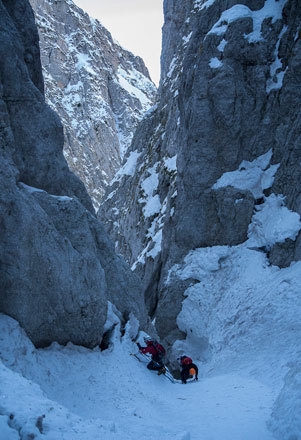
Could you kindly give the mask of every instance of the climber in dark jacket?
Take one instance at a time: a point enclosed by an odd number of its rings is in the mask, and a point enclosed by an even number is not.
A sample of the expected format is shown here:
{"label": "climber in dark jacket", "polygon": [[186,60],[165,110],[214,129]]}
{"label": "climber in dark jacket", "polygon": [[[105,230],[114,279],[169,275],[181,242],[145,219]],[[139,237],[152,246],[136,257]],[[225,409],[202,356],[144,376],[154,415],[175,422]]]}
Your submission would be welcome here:
{"label": "climber in dark jacket", "polygon": [[151,360],[147,366],[148,369],[158,371],[158,375],[159,374],[165,373],[165,369],[163,361],[163,358],[165,350],[159,343],[155,343],[152,339],[148,338],[144,338],[146,345],[147,346],[143,347],[138,342],[137,345],[138,347],[140,352],[144,354],[150,354],[151,356]]}
{"label": "climber in dark jacket", "polygon": [[196,364],[194,364],[191,358],[187,356],[181,356],[181,357],[177,359],[179,360],[181,367],[181,373],[180,371],[182,383],[185,384],[187,383],[187,379],[192,379],[194,376],[195,380],[198,380],[198,368]]}

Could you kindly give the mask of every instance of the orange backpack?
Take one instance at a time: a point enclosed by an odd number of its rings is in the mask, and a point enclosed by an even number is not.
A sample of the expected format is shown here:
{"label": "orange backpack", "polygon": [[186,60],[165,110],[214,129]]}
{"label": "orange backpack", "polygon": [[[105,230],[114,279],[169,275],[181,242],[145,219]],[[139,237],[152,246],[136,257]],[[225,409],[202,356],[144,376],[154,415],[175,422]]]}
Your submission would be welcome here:
{"label": "orange backpack", "polygon": [[183,356],[181,360],[181,363],[184,365],[190,365],[192,363],[192,359],[190,358],[191,357]]}
{"label": "orange backpack", "polygon": [[189,373],[190,376],[195,376],[196,375],[196,371],[195,368],[190,368]]}

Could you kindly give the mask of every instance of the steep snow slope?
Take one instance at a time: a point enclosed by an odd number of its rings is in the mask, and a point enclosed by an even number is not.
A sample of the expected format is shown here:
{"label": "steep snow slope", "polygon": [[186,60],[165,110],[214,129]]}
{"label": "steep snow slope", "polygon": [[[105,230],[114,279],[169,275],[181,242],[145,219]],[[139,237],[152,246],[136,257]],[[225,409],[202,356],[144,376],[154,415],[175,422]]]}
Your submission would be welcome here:
{"label": "steep snow slope", "polygon": [[64,126],[65,136],[64,153],[70,167],[81,179],[85,184],[96,208],[106,187],[119,167],[124,154],[130,143],[134,132],[139,121],[152,104],[156,94],[156,88],[150,78],[143,60],[121,47],[99,21],[91,18],[70,0],[61,1],[47,0],[30,0],[36,16],[40,39],[41,57],[45,82],[45,91],[47,103],[59,114]]}
{"label": "steep snow slope", "polygon": [[205,372],[225,372],[252,371],[258,379],[262,374],[279,394],[272,412],[271,427],[279,440],[301,438],[301,411],[296,396],[300,396],[301,310],[300,284],[301,260],[300,112],[301,96],[300,92],[301,52],[300,26],[301,4],[295,0],[264,0],[239,2],[166,0],[164,4],[165,22],[163,30],[162,73],[158,102],[138,127],[126,161],[107,192],[104,204],[100,209],[100,217],[106,219],[108,231],[114,239],[115,245],[143,280],[147,306],[160,336],[169,347],[169,360],[174,366],[179,352],[188,351],[195,357],[201,356]]}
{"label": "steep snow slope", "polygon": [[204,377],[201,364],[199,381],[191,384],[171,383],[163,377],[147,370],[144,363],[140,363],[129,354],[137,349],[130,339],[131,329],[121,338],[117,325],[110,349],[102,352],[98,348],[93,351],[71,345],[64,347],[54,344],[49,349],[35,350],[15,321],[1,314],[0,319],[1,334],[0,347],[2,361],[0,365],[1,390],[0,401],[0,440],[26,439],[30,438],[56,440],[89,440],[94,439],[119,440],[155,440],[159,439],[196,440],[270,440],[274,439],[266,424],[269,417],[277,388],[263,376],[268,374],[268,365],[259,377],[252,371],[258,364],[246,366],[236,365],[236,371],[212,371],[210,377]]}
{"label": "steep snow slope", "polygon": [[[0,378],[1,385],[0,406],[1,440],[17,439],[14,429],[27,434],[36,433],[38,438],[69,440],[99,438],[112,439],[144,439],[213,440],[301,440],[301,377],[300,373],[301,307],[300,289],[301,281],[301,262],[282,269],[269,265],[264,254],[249,248],[245,244],[233,248],[222,246],[195,250],[188,255],[183,266],[176,266],[170,276],[178,278],[178,282],[188,279],[194,282],[188,290],[177,323],[187,335],[186,340],[177,340],[166,358],[172,367],[176,365],[175,357],[185,353],[191,355],[200,368],[199,382],[185,385],[178,383],[173,384],[163,377],[148,371],[143,363],[130,356],[138,349],[131,339],[137,337],[137,320],[129,320],[122,337],[116,309],[110,305],[106,328],[115,327],[108,349],[101,352],[98,348],[91,350],[69,344],[65,347],[55,344],[44,350],[36,350],[15,321],[4,315],[0,315],[0,355],[1,359]],[[37,419],[43,415],[43,437],[35,427]],[[293,214],[286,212],[287,220]]]}

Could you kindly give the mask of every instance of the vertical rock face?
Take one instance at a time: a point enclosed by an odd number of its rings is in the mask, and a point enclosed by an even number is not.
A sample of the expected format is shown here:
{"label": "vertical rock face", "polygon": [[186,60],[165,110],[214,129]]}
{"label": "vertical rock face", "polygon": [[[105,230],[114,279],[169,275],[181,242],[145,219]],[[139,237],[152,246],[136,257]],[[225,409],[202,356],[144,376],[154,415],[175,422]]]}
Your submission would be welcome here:
{"label": "vertical rock face", "polygon": [[[221,245],[235,246],[246,241],[253,212],[272,194],[285,196],[288,208],[300,213],[300,112],[301,92],[299,84],[301,64],[300,56],[301,50],[300,27],[301,6],[297,0],[273,0],[243,1],[199,0],[183,2],[175,0],[164,0],[165,23],[163,29],[162,72],[158,104],[140,124],[125,162],[108,194],[99,214],[107,219],[107,228],[114,237],[118,249],[143,278],[149,310],[156,319],[156,325],[160,335],[172,341],[181,335],[175,322],[182,306],[183,293],[193,280],[187,281],[172,280],[170,268],[180,263],[191,249]],[[284,243],[277,243],[261,250],[267,252],[273,262],[282,266],[300,258],[300,238],[293,237]]]}
{"label": "vertical rock face", "polygon": [[131,312],[145,324],[146,316],[140,282],[121,258],[115,255],[113,247],[102,225],[95,217],[91,201],[82,183],[69,169],[63,155],[63,128],[57,115],[45,104],[41,66],[39,58],[38,35],[31,6],[27,0],[4,1],[0,0],[0,111],[1,115],[0,138],[0,176],[1,182],[0,205],[0,311],[10,315],[19,321],[37,346],[43,346],[55,340],[61,343],[72,342],[89,346],[95,345],[101,341],[107,310],[107,302],[111,301],[126,319]]}
{"label": "vertical rock face", "polygon": [[44,72],[46,100],[53,110],[59,114],[64,126],[64,153],[70,168],[85,184],[95,207],[97,207],[106,187],[112,179],[131,140],[136,127],[146,110],[152,105],[156,92],[156,87],[151,81],[142,59],[125,50],[112,38],[110,33],[96,20],[92,19],[70,0],[59,1],[51,0],[29,0],[35,12],[40,37],[41,59]]}

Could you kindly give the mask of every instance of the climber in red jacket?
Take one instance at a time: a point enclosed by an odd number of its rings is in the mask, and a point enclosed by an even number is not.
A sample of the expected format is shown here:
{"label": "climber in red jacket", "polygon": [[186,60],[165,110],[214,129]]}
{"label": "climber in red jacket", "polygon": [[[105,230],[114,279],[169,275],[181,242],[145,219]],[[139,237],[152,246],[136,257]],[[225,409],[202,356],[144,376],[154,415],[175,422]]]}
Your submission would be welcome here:
{"label": "climber in red jacket", "polygon": [[144,340],[147,346],[143,347],[139,344],[141,343],[137,343],[140,352],[144,354],[150,354],[151,356],[151,360],[148,364],[147,367],[148,369],[158,371],[158,375],[159,374],[165,373],[165,369],[163,361],[163,358],[165,354],[165,350],[163,346],[156,341],[154,341],[150,338],[146,337]]}

